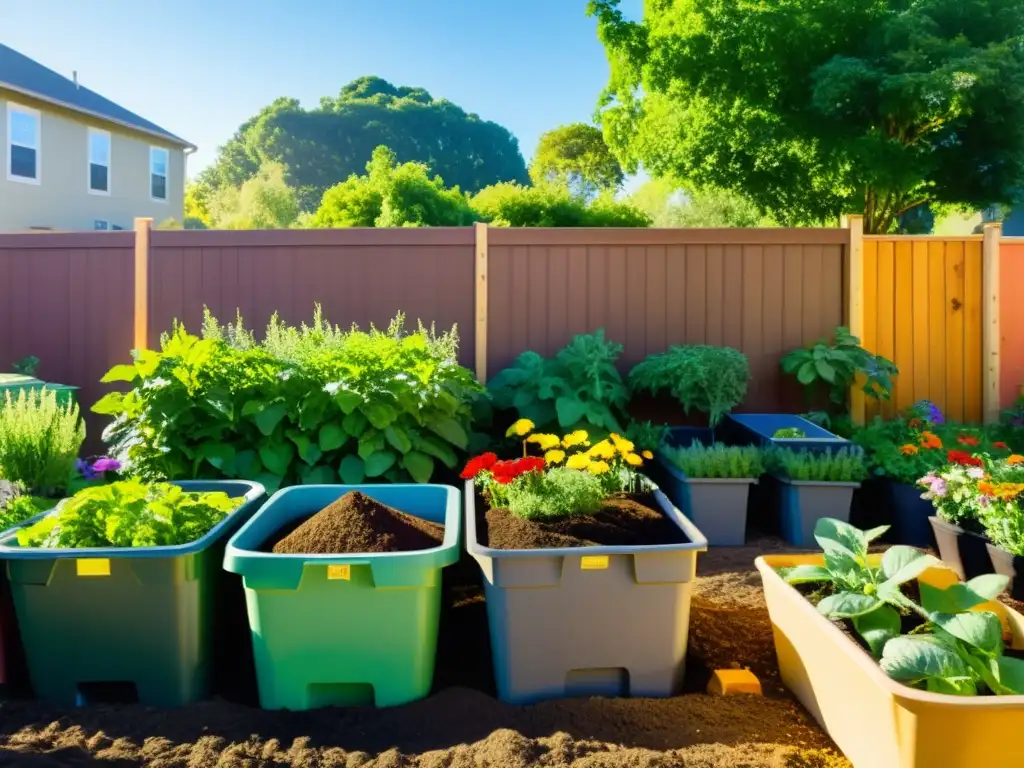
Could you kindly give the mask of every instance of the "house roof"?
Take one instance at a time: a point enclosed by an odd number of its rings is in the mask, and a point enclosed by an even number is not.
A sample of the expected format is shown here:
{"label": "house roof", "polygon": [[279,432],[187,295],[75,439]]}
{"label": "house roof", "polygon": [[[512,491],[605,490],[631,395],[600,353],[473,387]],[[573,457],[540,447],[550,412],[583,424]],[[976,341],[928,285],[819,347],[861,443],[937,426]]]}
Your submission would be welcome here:
{"label": "house roof", "polygon": [[194,145],[95,92],[82,86],[5,45],[0,44],[0,88],[7,89],[72,110],[158,137],[187,148],[195,149]]}

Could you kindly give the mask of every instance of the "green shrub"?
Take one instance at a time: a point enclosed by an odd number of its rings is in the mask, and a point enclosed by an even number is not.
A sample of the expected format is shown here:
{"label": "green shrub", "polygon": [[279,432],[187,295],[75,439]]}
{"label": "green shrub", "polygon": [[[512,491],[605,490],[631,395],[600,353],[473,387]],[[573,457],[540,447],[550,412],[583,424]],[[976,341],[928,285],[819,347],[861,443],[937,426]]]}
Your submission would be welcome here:
{"label": "green shrub", "polygon": [[773,435],[773,439],[794,439],[805,438],[806,434],[803,429],[792,427],[782,428],[775,431]]}
{"label": "green shrub", "polygon": [[39,390],[21,390],[16,398],[6,391],[0,410],[0,477],[21,483],[29,492],[44,495],[53,495],[65,486],[73,470],[76,457],[85,437],[85,426],[79,416],[78,406],[70,402],[63,406],[58,404],[56,392],[44,387]]}
{"label": "green shrub", "polygon": [[781,367],[785,373],[796,376],[797,380],[810,390],[825,389],[831,402],[835,405],[845,409],[849,389],[859,380],[863,382],[862,389],[867,396],[877,400],[890,400],[894,377],[898,376],[898,369],[892,362],[881,356],[872,354],[860,346],[860,340],[851,334],[847,327],[838,327],[832,344],[823,338],[808,348],[794,350],[781,359]]}
{"label": "green shrub", "polygon": [[231,498],[222,492],[197,493],[185,491],[178,486],[167,483],[146,484],[137,480],[129,480],[88,488],[61,502],[55,513],[17,532],[20,546],[59,548],[169,546],[189,543],[203,537],[230,512],[242,505],[244,498]]}
{"label": "green shrub", "polygon": [[654,395],[664,392],[671,394],[683,407],[688,415],[692,409],[708,414],[710,426],[714,426],[745,398],[750,377],[749,362],[744,354],[732,348],[700,345],[670,347],[667,352],[649,356],[630,371],[628,379],[631,387],[637,391],[646,391]]}
{"label": "green shrub", "polygon": [[763,455],[761,449],[755,446],[740,447],[717,444],[709,447],[697,444],[685,448],[663,447],[661,452],[665,459],[689,478],[757,478],[764,472]]}
{"label": "green shrub", "polygon": [[539,431],[571,431],[580,427],[596,433],[622,432],[620,421],[628,401],[628,389],[615,365],[623,350],[622,345],[606,340],[602,329],[593,334],[578,335],[552,359],[545,359],[535,352],[527,351],[518,356],[512,365],[498,373],[487,385],[496,408],[515,409],[519,417],[531,420]]}
{"label": "green shrub", "polygon": [[6,530],[26,520],[39,513],[54,507],[56,503],[51,499],[27,495],[23,495],[12,499],[0,507],[0,531]]}
{"label": "green shrub", "polygon": [[508,509],[515,515],[526,519],[549,520],[591,514],[599,510],[607,492],[600,477],[584,472],[564,467],[558,467],[542,473],[532,473],[529,482],[509,484],[506,488]]}
{"label": "green shrub", "polygon": [[861,482],[867,477],[868,472],[863,453],[859,450],[845,448],[833,453],[812,453],[806,450],[797,451],[781,447],[771,452],[766,463],[772,468],[791,480],[798,481],[839,482]]}
{"label": "green shrub", "polygon": [[161,341],[161,351],[140,351],[133,366],[115,366],[103,380],[132,382],[131,392],[108,394],[92,410],[117,417],[105,436],[111,444],[110,453],[125,464],[124,471],[151,480],[166,478],[240,478],[257,480],[270,490],[293,483],[360,483],[367,479],[426,482],[434,475],[437,461],[454,470],[470,440],[472,402],[483,392],[470,371],[456,364],[457,337],[454,330],[439,336],[431,329],[405,330],[401,315],[384,331],[341,330],[323,320],[318,306],[312,324],[291,328],[274,316],[262,342],[257,342],[240,320],[225,328],[207,313],[202,340],[179,328]]}

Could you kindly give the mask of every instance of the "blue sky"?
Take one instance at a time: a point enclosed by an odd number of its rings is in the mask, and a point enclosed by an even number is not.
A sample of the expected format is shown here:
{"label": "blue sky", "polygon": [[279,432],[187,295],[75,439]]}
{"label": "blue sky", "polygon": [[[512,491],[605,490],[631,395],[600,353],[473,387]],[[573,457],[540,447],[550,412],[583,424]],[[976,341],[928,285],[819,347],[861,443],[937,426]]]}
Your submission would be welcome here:
{"label": "blue sky", "polygon": [[[609,69],[596,34],[596,22],[585,15],[586,0],[195,0],[158,1],[154,0],[0,0],[0,41],[68,76],[77,69],[81,83],[200,146],[189,165],[190,176],[212,161],[217,149],[242,122],[278,96],[295,96],[308,108],[360,75],[377,75],[397,84],[423,87],[513,131],[528,162],[541,133],[563,123],[590,120]],[[643,0],[623,0],[623,11],[639,18]]]}

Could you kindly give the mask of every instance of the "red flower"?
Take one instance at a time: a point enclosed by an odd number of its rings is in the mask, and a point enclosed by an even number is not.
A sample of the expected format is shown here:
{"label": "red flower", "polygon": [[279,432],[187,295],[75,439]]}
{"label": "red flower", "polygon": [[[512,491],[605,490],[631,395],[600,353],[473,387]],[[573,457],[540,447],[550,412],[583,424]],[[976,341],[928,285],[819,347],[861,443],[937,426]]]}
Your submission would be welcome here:
{"label": "red flower", "polygon": [[912,418],[907,425],[911,428],[919,428],[922,424],[922,420],[919,418]]}
{"label": "red flower", "polygon": [[994,448],[1005,450],[1009,450],[1008,446],[1005,442],[997,441],[992,444]]}
{"label": "red flower", "polygon": [[493,453],[489,452],[473,458],[468,462],[465,468],[459,476],[463,479],[471,479],[476,477],[480,472],[492,469],[498,461],[498,457]]}
{"label": "red flower", "polygon": [[968,435],[962,435],[957,438],[958,443],[968,446],[975,447],[980,445],[980,441],[976,438]]}
{"label": "red flower", "polygon": [[526,457],[511,461],[499,461],[490,468],[496,483],[507,485],[520,476],[531,471],[542,471],[545,465],[544,459],[539,457]]}
{"label": "red flower", "polygon": [[973,457],[969,454],[963,451],[951,450],[947,454],[947,460],[951,463],[966,466],[983,466],[983,461],[979,458]]}

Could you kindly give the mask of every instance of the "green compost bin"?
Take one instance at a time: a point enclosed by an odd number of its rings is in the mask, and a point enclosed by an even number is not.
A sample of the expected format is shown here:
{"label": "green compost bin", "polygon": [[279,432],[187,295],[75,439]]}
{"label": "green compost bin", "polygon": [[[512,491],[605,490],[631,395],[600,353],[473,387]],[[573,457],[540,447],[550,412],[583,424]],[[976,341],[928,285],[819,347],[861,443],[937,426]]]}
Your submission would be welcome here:
{"label": "green compost bin", "polygon": [[37,391],[43,388],[57,392],[57,403],[62,406],[70,402],[75,402],[77,398],[78,387],[69,385],[50,383],[23,374],[5,373],[0,373],[0,406],[5,401],[4,392],[10,392],[12,398],[17,398],[20,391],[25,390]]}
{"label": "green compost bin", "polygon": [[[232,497],[245,497],[243,504],[197,541],[182,545],[129,548],[52,549],[19,547],[15,528],[0,537],[0,558],[5,559],[31,684],[36,697],[63,706],[81,705],[115,696],[153,706],[180,706],[204,699],[210,691],[217,584],[226,538],[254,513],[265,492],[259,483],[234,480],[174,482],[189,492],[225,492]],[[29,525],[54,511],[31,518],[17,528]]]}
{"label": "green compost bin", "polygon": [[[427,696],[432,686],[439,623],[442,568],[459,559],[461,494],[456,488],[439,485],[396,484],[390,485],[310,485],[280,489],[229,541],[224,558],[224,569],[243,576],[261,706],[266,709],[302,710],[326,706],[363,705],[394,706]],[[275,533],[311,516],[353,489],[406,513],[446,526],[442,545],[421,551],[365,554],[273,554],[266,545]]]}

